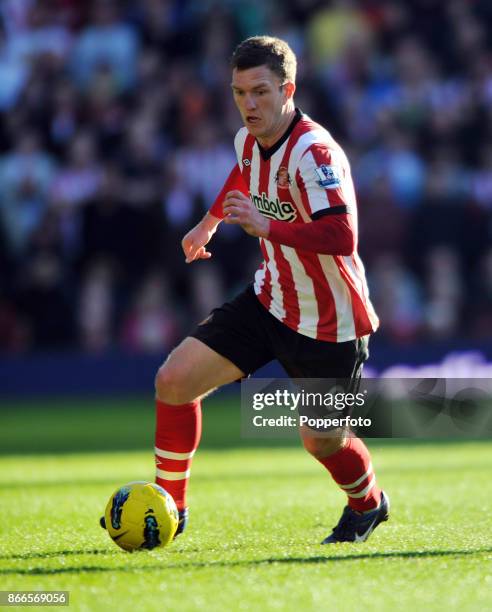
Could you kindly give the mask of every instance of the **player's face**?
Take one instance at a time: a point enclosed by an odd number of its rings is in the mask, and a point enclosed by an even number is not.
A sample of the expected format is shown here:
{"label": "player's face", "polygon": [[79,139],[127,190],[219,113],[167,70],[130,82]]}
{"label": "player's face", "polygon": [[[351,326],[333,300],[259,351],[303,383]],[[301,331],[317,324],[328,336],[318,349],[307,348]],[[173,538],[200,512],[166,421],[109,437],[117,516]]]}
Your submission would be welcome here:
{"label": "player's face", "polygon": [[235,102],[241,115],[244,124],[250,133],[266,146],[272,144],[280,136],[285,128],[285,118],[293,108],[292,97],[295,87],[293,83],[282,83],[279,77],[264,65],[244,70],[233,69],[232,88]]}

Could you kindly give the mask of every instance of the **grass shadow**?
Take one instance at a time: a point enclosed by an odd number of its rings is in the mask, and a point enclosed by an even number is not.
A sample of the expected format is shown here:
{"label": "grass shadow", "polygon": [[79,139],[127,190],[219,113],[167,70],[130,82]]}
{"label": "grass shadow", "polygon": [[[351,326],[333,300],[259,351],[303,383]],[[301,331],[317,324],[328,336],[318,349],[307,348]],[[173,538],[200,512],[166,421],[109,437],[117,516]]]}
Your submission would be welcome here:
{"label": "grass shadow", "polygon": [[65,550],[40,553],[23,553],[8,555],[0,555],[0,560],[21,560],[44,559],[60,557],[82,555],[111,555],[117,552],[106,549],[92,549],[88,550]]}
{"label": "grass shadow", "polygon": [[[211,474],[202,473],[194,476],[194,483],[208,482],[248,480],[271,479],[283,480],[295,478],[318,478],[317,474],[307,467],[294,469],[286,473],[275,471],[236,473],[225,473],[215,472]],[[51,481],[28,481],[0,482],[0,491],[9,490],[36,488],[63,488],[73,486],[81,487],[86,486],[98,486],[107,485],[114,488],[118,485],[118,478],[105,477],[93,478],[70,479]],[[386,466],[380,470],[384,475],[416,472],[420,473],[422,468],[418,465],[414,466]],[[437,465],[435,466],[426,466],[426,473],[456,472],[462,470],[470,469],[468,465],[451,465],[447,466]],[[482,463],[473,463],[473,469],[475,473],[482,471],[490,471],[491,465],[490,461]],[[153,481],[153,475],[149,471],[148,476],[149,480]],[[136,479],[136,475],[130,475],[127,480]]]}
{"label": "grass shadow", "polygon": [[[60,434],[60,439],[53,440],[50,444],[35,446],[35,440],[14,442],[10,439],[0,439],[0,458],[8,458],[29,455],[49,456],[56,455],[61,457],[75,454],[88,455],[93,453],[104,454],[149,451],[152,447],[152,441],[136,442],[128,433],[129,441],[111,441],[114,432],[108,431],[100,443],[94,443],[90,441],[89,434],[82,440],[70,440],[66,442],[68,434],[64,432]],[[223,451],[284,449],[301,448],[300,438],[287,439],[269,438],[252,440],[243,438],[236,432],[219,434],[215,431],[213,439],[204,439],[200,446],[200,450]],[[433,438],[424,439],[410,438],[379,438],[363,437],[371,449],[401,447],[423,447],[436,445],[444,449],[448,446],[465,445],[470,443],[490,446],[492,442],[492,437],[485,437],[450,438],[443,439]],[[148,431],[152,430],[153,425],[149,424]]]}
{"label": "grass shadow", "polygon": [[[492,548],[481,548],[472,550],[438,550],[397,552],[399,551],[351,554],[347,555],[318,555],[310,557],[269,557],[264,559],[229,561],[194,562],[174,563],[154,565],[147,565],[140,567],[122,567],[88,566],[53,568],[10,568],[0,569],[0,575],[49,575],[115,572],[128,572],[132,573],[145,572],[159,572],[167,570],[214,568],[254,567],[277,564],[310,564],[333,563],[371,559],[420,559],[442,557],[452,557],[459,558],[492,552]],[[62,551],[58,553],[49,553],[45,555],[39,555],[39,558],[64,554],[103,554],[109,552],[104,550],[95,550],[93,551]]]}
{"label": "grass shadow", "polygon": [[[237,482],[239,480],[250,480],[267,479],[290,480],[295,477],[299,478],[313,476],[309,469],[298,469],[285,474],[272,471],[261,473],[257,473],[253,472],[249,473],[223,474],[218,473],[210,474],[200,474],[195,476],[194,482],[216,482],[226,480]],[[83,486],[106,485],[114,487],[118,486],[118,478],[111,478],[106,477],[102,478],[81,479],[49,481],[9,482],[0,483],[0,491],[11,489],[21,489],[25,490],[31,488],[47,487],[54,488],[64,488],[68,486],[75,486],[79,487]],[[149,480],[152,481],[153,475],[149,473]],[[127,477],[131,480],[131,475]]]}

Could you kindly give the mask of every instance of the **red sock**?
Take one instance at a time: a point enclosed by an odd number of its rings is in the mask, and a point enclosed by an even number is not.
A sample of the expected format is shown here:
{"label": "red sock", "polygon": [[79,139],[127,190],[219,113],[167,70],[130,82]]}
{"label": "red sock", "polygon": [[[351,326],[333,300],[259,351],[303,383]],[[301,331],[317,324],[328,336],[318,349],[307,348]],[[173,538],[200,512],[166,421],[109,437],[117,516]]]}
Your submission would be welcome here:
{"label": "red sock", "polygon": [[335,482],[348,494],[348,505],[354,510],[361,512],[372,510],[380,504],[381,490],[376,484],[376,479],[372,467],[370,454],[363,441],[356,437],[349,437],[346,446],[330,456],[319,460],[331,474]]}
{"label": "red sock", "polygon": [[179,511],[186,507],[186,491],[190,474],[192,459],[201,437],[201,404],[200,400],[181,405],[169,405],[156,399],[156,424],[155,447],[156,471],[156,483],[161,486],[173,496]]}

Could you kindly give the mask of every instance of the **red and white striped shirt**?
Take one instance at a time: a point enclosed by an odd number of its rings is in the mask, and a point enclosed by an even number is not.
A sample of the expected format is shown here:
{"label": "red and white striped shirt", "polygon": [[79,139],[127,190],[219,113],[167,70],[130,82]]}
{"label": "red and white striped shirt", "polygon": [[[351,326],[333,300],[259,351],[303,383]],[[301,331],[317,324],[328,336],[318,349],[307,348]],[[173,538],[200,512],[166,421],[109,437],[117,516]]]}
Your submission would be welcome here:
{"label": "red and white striped shirt", "polygon": [[[222,218],[221,207],[225,192],[238,187],[234,182],[239,172],[252,201],[262,214],[273,220],[268,239],[259,238],[264,260],[255,275],[254,289],[259,300],[271,314],[295,331],[315,339],[334,342],[348,341],[375,331],[378,326],[378,319],[369,298],[364,267],[357,253],[357,214],[355,194],[348,161],[342,149],[325,129],[297,110],[296,117],[284,136],[271,149],[263,150],[246,128],[240,129],[235,138],[238,167],[233,172],[210,212]],[[331,224],[339,234],[336,223],[350,229],[351,248],[330,245],[327,233],[327,248],[313,247],[293,238],[289,241],[296,246],[287,246],[282,237],[288,233],[295,235],[285,224],[319,224],[320,220]]]}

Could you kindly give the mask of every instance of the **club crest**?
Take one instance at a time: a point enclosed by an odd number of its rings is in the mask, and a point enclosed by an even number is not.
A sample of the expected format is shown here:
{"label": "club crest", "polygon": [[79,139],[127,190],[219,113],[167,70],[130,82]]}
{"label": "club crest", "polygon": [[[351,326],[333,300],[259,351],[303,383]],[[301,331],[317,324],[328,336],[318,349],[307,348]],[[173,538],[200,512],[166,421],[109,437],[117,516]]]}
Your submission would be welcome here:
{"label": "club crest", "polygon": [[291,179],[288,170],[285,166],[280,166],[275,176],[275,181],[278,187],[283,188],[288,188],[291,184]]}

